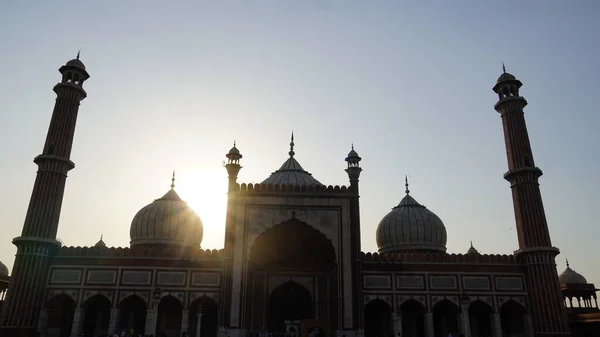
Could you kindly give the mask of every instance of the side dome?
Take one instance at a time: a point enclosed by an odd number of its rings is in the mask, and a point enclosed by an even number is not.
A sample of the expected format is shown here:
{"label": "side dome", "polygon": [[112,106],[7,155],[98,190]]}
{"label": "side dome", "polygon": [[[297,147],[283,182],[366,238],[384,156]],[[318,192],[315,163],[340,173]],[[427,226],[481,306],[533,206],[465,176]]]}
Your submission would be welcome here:
{"label": "side dome", "polygon": [[199,216],[176,194],[173,183],[171,189],[162,197],[141,209],[134,217],[131,224],[130,231],[131,246],[144,245],[197,246],[201,244],[203,236],[203,225]]}
{"label": "side dome", "polygon": [[566,264],[567,265],[566,269],[559,275],[559,281],[560,285],[573,284],[586,284],[588,283],[584,276],[571,269],[568,260]]}
{"label": "side dome", "polygon": [[0,261],[0,276],[9,276],[9,271],[6,265]]}
{"label": "side dome", "polygon": [[408,251],[417,251],[446,252],[447,234],[445,226],[439,217],[422,205],[409,195],[408,182],[406,182],[406,195],[399,204],[380,221],[376,231],[376,240],[380,253]]}

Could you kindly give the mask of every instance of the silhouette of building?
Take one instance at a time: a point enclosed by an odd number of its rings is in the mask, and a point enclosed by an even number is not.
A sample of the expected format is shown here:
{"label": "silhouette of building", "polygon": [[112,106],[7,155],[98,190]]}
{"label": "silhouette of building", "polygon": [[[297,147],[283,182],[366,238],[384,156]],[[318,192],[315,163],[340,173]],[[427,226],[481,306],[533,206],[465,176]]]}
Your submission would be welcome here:
{"label": "silhouette of building", "polygon": [[130,230],[130,247],[109,248],[102,238],[93,247],[64,247],[56,238],[67,172],[74,168],[70,155],[79,103],[87,96],[82,84],[90,77],[78,56],[59,69],[63,79],[54,87],[57,99],[43,152],[33,160],[39,167],[22,234],[12,242],[19,248],[9,283],[7,270],[0,269],[0,292],[8,283],[8,290],[1,314],[2,336],[98,336],[131,329],[144,334],[180,335],[214,337],[257,335],[266,332],[280,334],[301,331],[303,336],[331,335],[351,337],[394,336],[526,336],[570,336],[572,332],[598,337],[600,320],[595,287],[569,268],[558,277],[554,258],[560,252],[552,246],[538,184],[542,171],[535,166],[523,114],[526,101],[519,93],[521,82],[504,70],[493,89],[499,95],[495,108],[500,114],[504,129],[509,171],[504,176],[511,184],[520,250],[508,255],[483,255],[472,244],[465,255],[446,253],[447,232],[442,220],[413,197],[405,180],[405,197],[380,221],[376,234],[379,253],[361,252],[359,186],[361,156],[352,148],[346,158],[349,186],[326,186],[305,170],[296,159],[293,134],[287,161],[260,184],[238,183],[242,156],[235,144],[226,155],[229,180],[225,238],[223,250],[201,250],[203,231],[201,219],[175,192],[175,175],[167,193],[141,209],[133,218]]}

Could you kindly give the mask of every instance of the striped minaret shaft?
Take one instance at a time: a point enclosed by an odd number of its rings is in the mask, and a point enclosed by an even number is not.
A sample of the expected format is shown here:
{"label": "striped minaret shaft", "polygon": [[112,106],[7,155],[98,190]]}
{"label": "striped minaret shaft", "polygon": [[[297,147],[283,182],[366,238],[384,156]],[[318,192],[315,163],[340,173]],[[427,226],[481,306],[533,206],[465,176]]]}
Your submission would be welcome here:
{"label": "striped minaret shaft", "polygon": [[524,267],[533,327],[534,336],[570,336],[566,312],[561,295],[555,261],[555,257],[559,254],[559,250],[552,246],[538,181],[543,172],[535,166],[523,110],[528,102],[518,94],[522,83],[512,75],[504,71],[492,90],[498,94],[499,100],[495,105],[495,109],[500,113],[502,119],[509,170],[503,177],[511,184],[513,202],[519,246],[517,257]]}
{"label": "striped minaret shaft", "polygon": [[57,96],[50,124],[42,154],[35,157],[34,161],[38,166],[37,174],[26,216],[21,236],[14,239],[13,243],[18,247],[1,319],[2,330],[17,329],[22,333],[33,334],[37,326],[40,311],[44,305],[44,295],[50,259],[60,246],[56,239],[67,174],[75,166],[70,157],[80,102],[87,96],[82,84],[89,78],[84,65],[79,59],[79,53],[76,58],[70,61],[59,69],[63,79],[53,88]]}

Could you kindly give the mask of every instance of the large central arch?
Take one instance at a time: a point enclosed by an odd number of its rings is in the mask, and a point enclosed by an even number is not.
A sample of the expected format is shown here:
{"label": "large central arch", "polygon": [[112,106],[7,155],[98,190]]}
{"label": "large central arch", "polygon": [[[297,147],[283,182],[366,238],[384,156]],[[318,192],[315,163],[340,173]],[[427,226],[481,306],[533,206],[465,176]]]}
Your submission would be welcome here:
{"label": "large central arch", "polygon": [[[336,251],[331,241],[321,232],[303,221],[293,218],[266,230],[255,239],[250,248],[248,260],[248,289],[246,321],[250,329],[256,331],[264,329],[274,332],[283,332],[283,320],[317,319],[326,320],[337,316],[337,284]],[[305,283],[292,282],[297,277],[308,279],[312,290],[307,289]],[[273,283],[273,278],[289,278],[290,282]],[[279,285],[273,290],[275,284]]]}

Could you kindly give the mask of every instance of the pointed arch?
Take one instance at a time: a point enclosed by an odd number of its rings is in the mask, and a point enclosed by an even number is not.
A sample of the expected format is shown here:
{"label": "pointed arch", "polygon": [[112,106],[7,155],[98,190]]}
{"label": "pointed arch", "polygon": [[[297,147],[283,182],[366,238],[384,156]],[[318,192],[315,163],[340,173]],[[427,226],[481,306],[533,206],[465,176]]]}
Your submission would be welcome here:
{"label": "pointed arch", "polygon": [[490,305],[479,299],[471,302],[468,309],[470,326],[472,336],[489,336],[493,335],[493,327],[492,323],[493,313],[493,309]]}
{"label": "pointed arch", "polygon": [[402,336],[417,336],[421,337],[425,336],[426,331],[425,328],[425,319],[426,309],[424,305],[418,301],[414,299],[409,299],[400,304],[400,309],[402,321]]}
{"label": "pointed arch", "polygon": [[200,336],[205,337],[216,337],[218,329],[218,305],[216,301],[207,296],[203,296],[192,301],[189,307],[188,328],[187,334],[190,336],[196,336],[197,334],[198,328],[200,328]]}
{"label": "pointed arch", "polygon": [[525,328],[525,317],[527,314],[526,308],[521,304],[516,301],[511,299],[501,305],[500,310],[501,322],[501,326],[503,331],[503,335],[507,336],[516,335],[522,335],[526,333]]}
{"label": "pointed arch", "polygon": [[158,307],[158,311],[156,331],[157,334],[174,335],[176,336],[181,334],[181,326],[183,309],[183,305],[181,301],[172,295],[166,295],[160,301]]}
{"label": "pointed arch", "polygon": [[434,334],[435,337],[445,337],[451,334],[454,335],[458,335],[459,331],[459,322],[460,308],[454,303],[448,299],[444,299],[436,303],[433,308]]}
{"label": "pointed arch", "polygon": [[109,333],[108,332],[111,310],[111,302],[107,297],[99,293],[90,297],[83,302],[82,307],[84,311],[83,318],[84,316],[83,325],[83,333],[87,336],[96,336]]}
{"label": "pointed arch", "polygon": [[118,308],[120,309],[120,315],[118,324],[118,328],[128,331],[133,330],[141,334],[145,334],[145,327],[147,304],[145,300],[136,294],[131,294],[119,302]]}
{"label": "pointed arch", "polygon": [[364,311],[364,328],[365,336],[389,336],[393,335],[392,318],[392,307],[383,300],[378,298],[370,301],[366,304]]}
{"label": "pointed arch", "polygon": [[48,309],[47,334],[51,334],[58,337],[70,337],[73,319],[76,306],[76,302],[72,297],[65,293],[61,293],[51,297],[46,304],[46,308]]}
{"label": "pointed arch", "polygon": [[280,285],[272,291],[269,297],[268,307],[269,317],[268,322],[270,331],[277,332],[285,332],[285,320],[295,320],[310,319],[314,318],[314,308],[311,294],[307,288],[294,281],[289,281]]}

